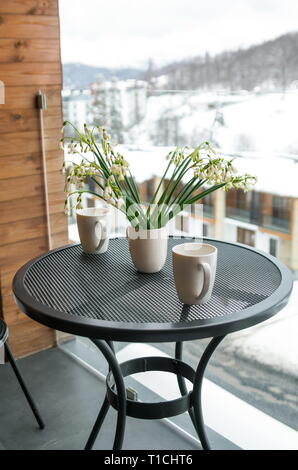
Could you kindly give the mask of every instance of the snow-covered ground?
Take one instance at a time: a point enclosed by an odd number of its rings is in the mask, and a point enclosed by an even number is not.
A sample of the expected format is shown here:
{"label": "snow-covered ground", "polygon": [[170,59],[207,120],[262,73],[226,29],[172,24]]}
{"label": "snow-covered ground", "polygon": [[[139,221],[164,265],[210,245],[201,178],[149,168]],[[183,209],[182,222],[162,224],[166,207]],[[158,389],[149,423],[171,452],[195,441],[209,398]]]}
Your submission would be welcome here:
{"label": "snow-covered ground", "polygon": [[212,137],[220,149],[228,153],[237,151],[242,152],[256,152],[261,153],[263,157],[271,158],[273,154],[298,154],[297,114],[298,98],[298,91],[294,90],[286,93],[268,93],[264,94],[250,93],[231,94],[191,92],[163,93],[151,96],[147,99],[146,115],[144,119],[128,133],[128,143],[133,143],[141,146],[155,144],[155,139],[163,119],[178,119],[178,132],[183,142],[193,146],[201,142],[196,139]]}
{"label": "snow-covered ground", "polygon": [[236,355],[241,357],[262,367],[266,366],[275,370],[292,376],[298,378],[298,344],[297,340],[298,322],[298,281],[295,281],[293,291],[288,304],[279,313],[269,320],[246,330],[241,331],[229,336],[226,340],[225,344],[225,348]]}

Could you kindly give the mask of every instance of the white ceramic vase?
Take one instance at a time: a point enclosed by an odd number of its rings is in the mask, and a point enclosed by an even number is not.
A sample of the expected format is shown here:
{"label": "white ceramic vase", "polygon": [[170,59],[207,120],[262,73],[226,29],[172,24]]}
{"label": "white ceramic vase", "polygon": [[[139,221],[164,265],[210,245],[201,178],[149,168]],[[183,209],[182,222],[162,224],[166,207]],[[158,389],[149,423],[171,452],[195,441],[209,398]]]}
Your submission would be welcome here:
{"label": "white ceramic vase", "polygon": [[159,229],[141,229],[137,230],[131,226],[127,228],[127,235],[129,248],[133,264],[139,272],[146,273],[155,273],[160,271],[163,267],[166,261],[168,242],[168,231],[166,226]]}

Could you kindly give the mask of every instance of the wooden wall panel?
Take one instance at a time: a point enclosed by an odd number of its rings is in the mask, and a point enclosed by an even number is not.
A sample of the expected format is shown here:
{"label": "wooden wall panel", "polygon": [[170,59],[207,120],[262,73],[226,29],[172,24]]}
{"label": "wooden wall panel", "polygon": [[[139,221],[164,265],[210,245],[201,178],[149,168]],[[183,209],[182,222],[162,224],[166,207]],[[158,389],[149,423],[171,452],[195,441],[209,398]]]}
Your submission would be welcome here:
{"label": "wooden wall panel", "polygon": [[61,89],[62,83],[60,56],[60,37],[58,11],[58,0],[7,0],[0,2],[0,79],[5,83],[5,104],[0,105],[0,279],[2,314],[9,327],[10,336],[9,340],[15,355],[20,356],[55,345],[55,332],[31,320],[19,310],[14,301],[11,289],[12,278],[17,270],[30,259],[48,250],[47,227],[42,160],[42,153],[39,112],[35,107],[35,98],[40,89],[47,97],[47,109],[44,113],[45,148],[46,152],[51,236],[53,247],[68,243],[67,219],[63,211],[64,195],[64,177],[60,172],[63,161],[63,154],[58,148],[62,123]]}
{"label": "wooden wall panel", "polygon": [[2,297],[2,308],[4,309],[5,313],[6,321],[9,322],[10,327],[13,323],[23,322],[27,320],[28,318],[25,314],[20,311],[16,304],[12,294],[10,293],[9,295],[5,296]]}
{"label": "wooden wall panel", "polygon": [[42,237],[31,239],[25,241],[21,241],[16,243],[9,243],[1,246],[0,254],[1,274],[10,272],[18,270],[21,266],[31,259],[47,251],[48,247],[46,233]]}
{"label": "wooden wall panel", "polygon": [[47,62],[59,62],[60,59],[59,54],[59,39],[26,39],[22,40],[16,39],[0,39],[0,63],[17,63],[24,62],[28,63],[43,62],[45,57],[47,58]]}
{"label": "wooden wall panel", "polygon": [[[43,177],[41,173],[17,178],[4,179],[0,181],[0,203],[4,201],[7,202],[15,200],[22,200],[27,197],[38,196],[42,197],[43,185]],[[48,173],[48,188],[49,194],[63,191],[64,183],[64,174],[63,176],[60,171],[56,172]],[[28,218],[28,212],[23,216]],[[2,222],[2,215],[0,215],[0,221]],[[64,208],[62,207],[60,211]]]}
{"label": "wooden wall panel", "polygon": [[[27,176],[34,174],[40,174],[42,171],[42,167],[41,154],[39,153],[29,152],[25,154],[20,154],[0,157],[0,165],[1,171],[0,176],[0,180]],[[56,150],[47,152],[47,168],[48,172],[54,172],[52,171],[60,172],[62,167],[63,161],[63,155],[62,151]]]}
{"label": "wooden wall panel", "polygon": [[[1,202],[1,228],[5,224],[11,223],[15,221],[22,220],[27,217],[28,213],[30,213],[30,217],[34,218],[45,214],[44,209],[44,200],[38,195],[30,197],[26,197],[18,199],[10,200]],[[58,193],[49,193],[49,204],[50,214],[58,214],[65,215],[61,210],[64,204],[65,196],[60,190]],[[66,222],[67,220],[66,216],[65,218]]]}
{"label": "wooden wall panel", "polygon": [[7,296],[11,294],[11,286],[13,278],[15,273],[13,272],[9,272],[5,273],[1,273],[1,295],[3,296]]}
{"label": "wooden wall panel", "polygon": [[[43,178],[41,174],[40,174],[17,178],[13,178],[5,179],[0,181],[0,203],[3,201],[9,201],[17,199],[22,199],[26,197],[36,196],[43,197],[42,193],[43,187]],[[28,218],[28,213],[23,215]],[[0,219],[1,221],[1,214]]]}
{"label": "wooden wall panel", "polygon": [[[16,131],[21,132],[29,131],[34,129],[39,131],[40,125],[39,121],[39,117],[35,109],[19,109],[0,109],[0,135],[7,133],[12,133]],[[44,125],[46,129],[53,129],[57,130],[62,126],[61,113],[61,108],[58,106],[47,108],[44,113]]]}
{"label": "wooden wall panel", "polygon": [[6,241],[9,240],[10,244],[21,241],[25,241],[29,239],[34,239],[39,237],[40,233],[46,231],[46,219],[44,216],[36,217],[32,218],[30,213],[30,218],[12,222],[8,224],[3,224],[2,231],[1,229],[0,247],[6,245]]}
{"label": "wooden wall panel", "polygon": [[56,0],[8,0],[4,1],[2,6],[1,4],[1,14],[9,13],[10,14],[15,14],[38,15],[45,15],[58,16],[58,5]]}
{"label": "wooden wall panel", "polygon": [[[7,157],[11,155],[24,154],[30,152],[41,152],[40,133],[39,129],[34,131],[2,133],[0,140],[0,156],[4,156]],[[44,140],[46,151],[50,151],[58,149],[60,134],[60,128],[54,129],[45,129],[45,136]]]}
{"label": "wooden wall panel", "polygon": [[30,39],[34,38],[43,39],[59,39],[59,24],[58,17],[52,16],[35,15],[1,14],[1,4],[0,9],[0,38],[15,38]]}
{"label": "wooden wall panel", "polygon": [[[10,345],[15,353],[19,356],[25,356],[37,351],[49,348],[49,347],[54,345],[55,343],[53,335],[53,330],[49,328],[43,326],[38,323],[33,321],[29,319],[25,319],[24,321],[20,321],[13,323],[9,325],[9,337]],[[27,339],[30,338],[30,341]]]}
{"label": "wooden wall panel", "polygon": [[[15,109],[13,110],[19,109],[21,110],[28,109],[32,110],[34,108],[35,96],[40,88],[46,95],[48,109],[53,106],[61,106],[61,86],[42,86],[44,87],[36,86],[15,86],[11,87],[6,82],[5,87],[5,106],[0,104],[0,109],[6,109],[4,110]],[[1,65],[0,68],[1,71]]]}
{"label": "wooden wall panel", "polygon": [[[25,86],[37,83],[41,86],[48,85],[61,85],[61,71],[59,63],[42,63],[40,62],[35,64],[29,63],[15,62],[13,63],[1,63],[1,79],[4,83],[8,83],[12,86]],[[0,26],[0,35],[1,33],[1,24]]]}

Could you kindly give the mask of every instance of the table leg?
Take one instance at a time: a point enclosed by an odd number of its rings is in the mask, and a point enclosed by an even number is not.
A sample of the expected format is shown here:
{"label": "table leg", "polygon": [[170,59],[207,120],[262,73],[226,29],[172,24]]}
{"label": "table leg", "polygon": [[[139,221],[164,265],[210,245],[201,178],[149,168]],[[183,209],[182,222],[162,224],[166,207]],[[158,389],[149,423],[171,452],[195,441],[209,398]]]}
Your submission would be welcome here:
{"label": "table leg", "polygon": [[[95,441],[97,437],[102,425],[110,406],[107,396],[108,395],[105,395],[105,399],[102,406],[101,407],[96,420],[86,444],[84,450],[92,450]],[[106,342],[113,352],[115,355],[115,351],[114,347],[113,342],[109,341],[106,341]],[[110,365],[109,367],[109,372],[110,370]]]}
{"label": "table leg", "polygon": [[[113,374],[116,386],[118,399],[118,411],[116,432],[113,446],[113,450],[121,450],[123,442],[125,429],[126,417],[126,390],[121,370],[114,351],[113,344],[102,340],[91,339],[93,342],[103,354],[108,363],[109,367]],[[90,450],[92,447],[105,418],[110,405],[109,404],[106,396],[86,445],[84,450]]]}
{"label": "table leg", "polygon": [[105,398],[96,420],[90,435],[85,446],[85,450],[92,450],[95,441],[103,423],[110,406],[107,396],[105,396]]}
{"label": "table leg", "polygon": [[[188,393],[184,377],[180,375],[177,375],[177,379],[181,395],[185,395]],[[181,360],[182,362],[183,342],[177,342],[175,348],[175,359]],[[196,422],[193,409],[191,407],[188,412],[195,429],[197,430],[196,423]]]}
{"label": "table leg", "polygon": [[203,419],[201,393],[202,395],[202,384],[205,370],[212,355],[215,350],[225,336],[218,336],[220,337],[215,337],[210,341],[203,354],[198,365],[196,372],[193,390],[193,401],[194,413],[196,424],[196,429],[202,446],[204,450],[210,450],[210,445],[207,436]]}

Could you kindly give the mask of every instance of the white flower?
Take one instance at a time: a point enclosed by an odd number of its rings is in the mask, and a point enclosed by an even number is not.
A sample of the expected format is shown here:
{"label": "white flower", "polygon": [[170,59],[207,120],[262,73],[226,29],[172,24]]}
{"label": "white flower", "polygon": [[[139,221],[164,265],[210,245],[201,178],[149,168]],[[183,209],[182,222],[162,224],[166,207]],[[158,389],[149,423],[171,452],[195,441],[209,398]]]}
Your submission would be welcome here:
{"label": "white flower", "polygon": [[119,164],[114,163],[111,167],[111,171],[112,175],[117,176],[120,181],[123,180],[126,174],[127,166],[124,164]]}
{"label": "white flower", "polygon": [[77,150],[77,143],[71,142],[70,142],[67,147],[68,148],[68,152],[73,154],[78,153],[80,153]]}
{"label": "white flower", "polygon": [[122,207],[125,203],[124,199],[123,198],[119,198],[116,203],[116,205],[117,209],[121,209]]}
{"label": "white flower", "polygon": [[112,188],[108,185],[107,185],[104,190],[103,197],[107,202],[111,202],[113,199],[113,192]]}

